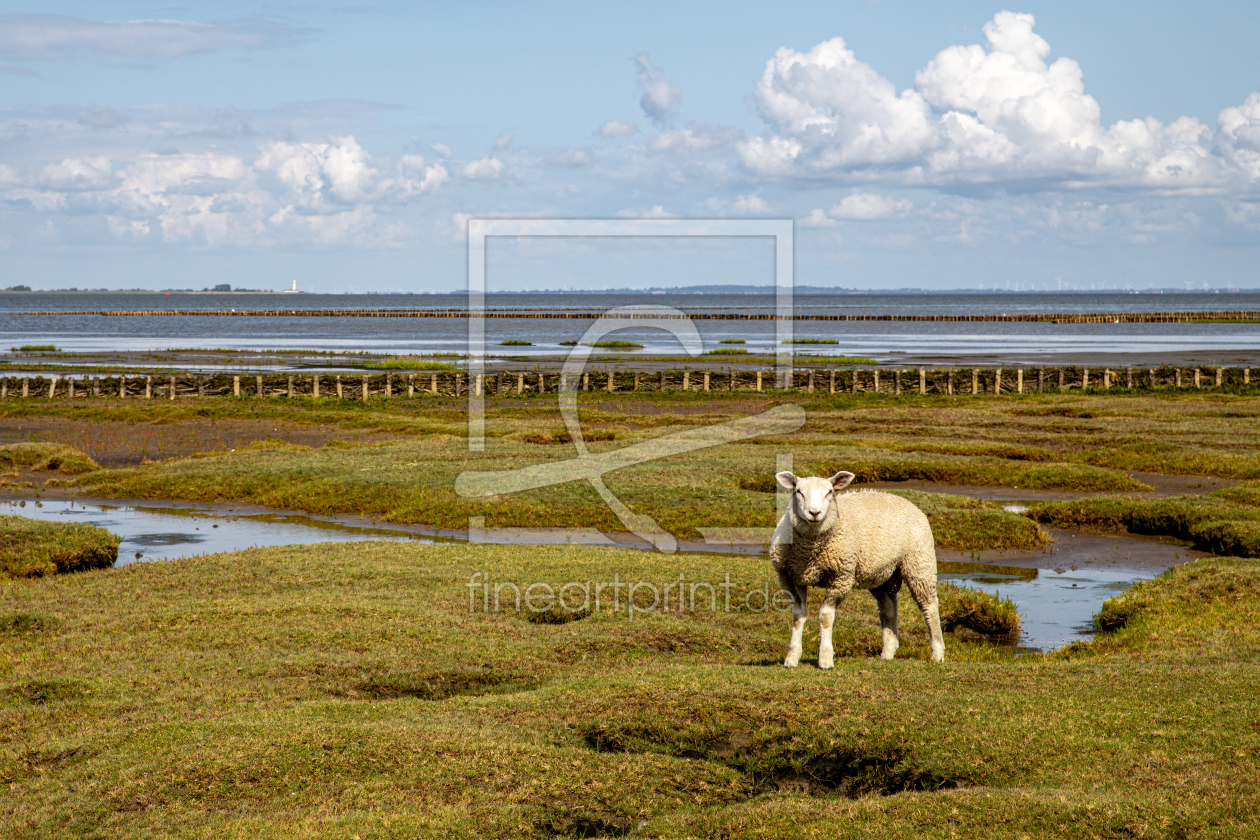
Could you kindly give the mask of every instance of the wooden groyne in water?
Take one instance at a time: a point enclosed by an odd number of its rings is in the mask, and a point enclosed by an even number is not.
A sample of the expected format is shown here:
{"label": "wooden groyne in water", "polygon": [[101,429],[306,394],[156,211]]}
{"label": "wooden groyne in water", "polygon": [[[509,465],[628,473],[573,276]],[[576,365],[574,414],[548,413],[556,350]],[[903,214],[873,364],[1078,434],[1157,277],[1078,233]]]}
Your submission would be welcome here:
{"label": "wooden groyne in water", "polygon": [[[621,312],[607,315],[600,311],[565,310],[549,311],[505,309],[487,309],[480,316],[490,319],[554,319],[593,320],[603,317],[622,320],[818,321],[995,322],[1037,322],[1063,324],[1130,323],[1260,322],[1260,310],[1241,310],[1190,312],[972,314],[797,314],[782,316],[775,313],[735,313],[713,312],[670,314]],[[27,316],[67,316],[146,317],[172,316],[189,317],[333,317],[368,318],[469,318],[469,311],[460,309],[367,309],[159,310],[60,310],[18,312],[13,314]]]}
{"label": "wooden groyne in water", "polygon": [[1028,368],[884,368],[799,369],[780,374],[773,370],[679,370],[655,371],[592,370],[566,378],[560,373],[540,371],[505,372],[473,375],[461,370],[408,373],[237,373],[86,376],[0,376],[0,400],[25,399],[72,400],[90,398],[151,399],[228,398],[334,398],[348,400],[476,395],[499,396],[554,393],[560,390],[620,392],[693,391],[714,393],[792,391],[819,394],[850,394],[991,395],[1071,392],[1094,395],[1139,392],[1191,391],[1213,389],[1249,393],[1254,387],[1249,368],[1206,367],[1100,368],[1069,366]]}

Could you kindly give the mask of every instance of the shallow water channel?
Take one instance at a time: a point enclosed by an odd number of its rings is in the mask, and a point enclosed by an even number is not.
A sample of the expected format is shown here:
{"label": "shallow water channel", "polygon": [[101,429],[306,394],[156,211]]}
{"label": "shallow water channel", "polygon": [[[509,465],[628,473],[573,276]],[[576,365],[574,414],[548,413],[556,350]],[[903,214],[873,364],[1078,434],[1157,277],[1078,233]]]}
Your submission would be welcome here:
{"label": "shallow water channel", "polygon": [[[938,552],[939,580],[1012,598],[1022,615],[1022,633],[1016,644],[1027,651],[1050,650],[1093,635],[1092,618],[1104,601],[1138,581],[1152,578],[1165,569],[1204,555],[1175,542],[1129,536],[1093,535],[1054,531],[1056,542],[1047,552],[988,552],[977,556],[948,551]],[[356,517],[316,517],[240,505],[92,500],[0,500],[0,513],[50,520],[84,522],[102,527],[122,537],[117,565],[179,558],[265,546],[383,539],[401,541],[446,542],[465,535],[415,527],[355,523]],[[486,542],[556,543],[556,533],[523,530],[492,532]],[[608,545],[617,544],[593,530],[586,538],[571,541]],[[722,551],[720,546],[682,544],[682,550]]]}

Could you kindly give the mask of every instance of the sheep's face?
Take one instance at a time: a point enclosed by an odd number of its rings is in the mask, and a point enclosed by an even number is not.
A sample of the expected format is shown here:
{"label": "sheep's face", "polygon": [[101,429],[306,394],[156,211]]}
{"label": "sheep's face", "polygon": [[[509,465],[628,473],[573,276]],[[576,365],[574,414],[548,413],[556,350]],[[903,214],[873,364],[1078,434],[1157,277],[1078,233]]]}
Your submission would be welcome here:
{"label": "sheep's face", "polygon": [[855,478],[852,473],[842,471],[830,478],[812,477],[799,478],[789,471],[776,474],[776,479],[780,485],[793,491],[792,505],[798,520],[809,523],[821,523],[830,512],[834,498],[834,492],[848,485]]}

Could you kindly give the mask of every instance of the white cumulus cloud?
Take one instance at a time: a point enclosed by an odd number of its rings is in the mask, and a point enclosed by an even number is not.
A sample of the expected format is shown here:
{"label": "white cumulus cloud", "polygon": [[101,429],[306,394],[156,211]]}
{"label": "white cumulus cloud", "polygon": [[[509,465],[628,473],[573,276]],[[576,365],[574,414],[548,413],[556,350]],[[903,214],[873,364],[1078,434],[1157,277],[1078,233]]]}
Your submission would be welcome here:
{"label": "white cumulus cloud", "polygon": [[595,133],[599,136],[605,138],[610,138],[631,136],[638,133],[639,129],[636,124],[617,119],[611,119],[599,127]]}
{"label": "white cumulus cloud", "polygon": [[909,200],[898,200],[871,193],[856,193],[845,197],[831,208],[829,213],[832,218],[846,220],[860,220],[864,221],[890,218],[903,215],[913,207]]}
{"label": "white cumulus cloud", "polygon": [[492,156],[487,156],[467,163],[462,170],[463,177],[470,180],[483,180],[499,178],[505,169],[505,165],[497,158]]}
{"label": "white cumulus cloud", "polygon": [[642,93],[640,104],[646,115],[659,125],[667,125],[674,118],[682,97],[681,90],[667,81],[664,76],[662,69],[655,66],[646,52],[634,57],[633,62],[639,69],[637,80]]}
{"label": "white cumulus cloud", "polygon": [[916,74],[914,88],[898,92],[892,83],[856,57],[840,37],[826,41],[803,53],[784,47],[769,61],[755,91],[756,104],[771,130],[736,144],[743,164],[754,173],[770,177],[818,178],[875,177],[911,185],[1015,181],[1054,189],[1088,183],[1186,190],[1227,188],[1231,166],[1255,179],[1260,162],[1254,137],[1260,100],[1222,112],[1218,137],[1192,117],[1165,124],[1152,118],[1101,125],[1099,104],[1085,92],[1080,65],[1065,56],[1047,64],[1051,46],[1035,32],[1033,15],[1000,12],[983,29],[987,45],[953,46],[942,51]]}

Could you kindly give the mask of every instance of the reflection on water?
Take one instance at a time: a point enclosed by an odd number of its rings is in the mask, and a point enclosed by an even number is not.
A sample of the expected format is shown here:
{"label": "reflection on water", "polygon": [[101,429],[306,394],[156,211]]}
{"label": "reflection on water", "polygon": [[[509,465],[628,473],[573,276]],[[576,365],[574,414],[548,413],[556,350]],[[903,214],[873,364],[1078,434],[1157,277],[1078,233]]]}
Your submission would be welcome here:
{"label": "reflection on water", "polygon": [[[435,542],[439,540],[392,527],[357,527],[303,516],[268,513],[239,514],[223,509],[95,504],[64,500],[0,502],[0,511],[38,519],[83,522],[102,527],[122,537],[118,566],[140,561],[166,560],[264,546],[378,539]],[[1093,633],[1092,618],[1104,601],[1140,580],[1154,578],[1159,569],[1095,568],[1043,569],[972,562],[938,562],[939,580],[1014,599],[1021,615],[1022,631],[1018,646],[1032,650],[1050,650],[1087,637]],[[526,528],[512,531],[512,543],[556,543],[554,533],[545,538],[532,537]],[[1108,537],[1119,555],[1122,543],[1139,543],[1122,537]],[[1068,557],[1065,546],[1058,559]],[[1137,549],[1150,549],[1144,542]]]}
{"label": "reflection on water", "polygon": [[[1105,601],[1139,581],[1154,578],[1157,572],[1148,570],[1062,569],[1033,569],[975,564],[939,563],[938,580],[1008,598],[1016,602],[1021,619],[1020,647],[1045,651],[1091,637],[1095,629],[1091,620]],[[957,566],[971,566],[975,568],[964,570],[949,568]]]}
{"label": "reflection on water", "polygon": [[104,528],[121,537],[117,566],[140,561],[170,560],[205,554],[236,551],[252,547],[377,539],[433,541],[424,537],[394,530],[345,526],[300,516],[265,514],[238,515],[216,513],[203,509],[90,504],[59,500],[0,502],[0,511],[37,519],[82,522]]}

